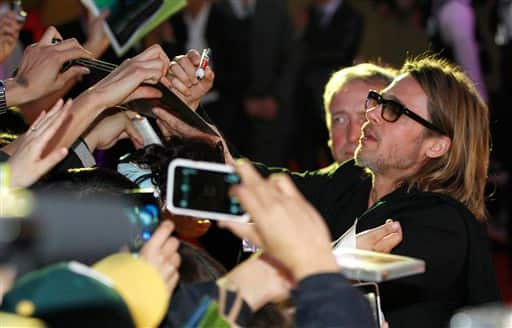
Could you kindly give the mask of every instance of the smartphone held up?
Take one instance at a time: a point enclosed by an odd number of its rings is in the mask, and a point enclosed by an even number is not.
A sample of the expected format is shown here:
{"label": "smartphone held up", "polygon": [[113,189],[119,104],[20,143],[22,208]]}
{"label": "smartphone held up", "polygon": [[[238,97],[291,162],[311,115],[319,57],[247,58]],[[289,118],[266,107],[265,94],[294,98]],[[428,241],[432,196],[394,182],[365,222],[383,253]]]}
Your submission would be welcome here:
{"label": "smartphone held up", "polygon": [[194,161],[183,159],[175,159],[169,165],[167,187],[167,197],[166,201],[167,207],[171,213],[176,214],[201,218],[220,220],[230,220],[242,222],[247,222],[250,218],[235,198],[229,195],[230,187],[240,183],[240,178],[233,167],[224,164]]}

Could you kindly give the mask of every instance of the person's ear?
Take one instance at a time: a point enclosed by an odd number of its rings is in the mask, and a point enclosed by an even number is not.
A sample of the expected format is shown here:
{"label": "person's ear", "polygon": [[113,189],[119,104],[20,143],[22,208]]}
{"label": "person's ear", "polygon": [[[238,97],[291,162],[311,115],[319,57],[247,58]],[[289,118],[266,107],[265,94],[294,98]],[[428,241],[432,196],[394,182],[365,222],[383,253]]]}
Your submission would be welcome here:
{"label": "person's ear", "polygon": [[451,140],[449,137],[445,136],[437,136],[430,139],[429,142],[426,153],[426,156],[430,158],[438,158],[442,156],[446,153],[447,153],[450,148],[451,144]]}

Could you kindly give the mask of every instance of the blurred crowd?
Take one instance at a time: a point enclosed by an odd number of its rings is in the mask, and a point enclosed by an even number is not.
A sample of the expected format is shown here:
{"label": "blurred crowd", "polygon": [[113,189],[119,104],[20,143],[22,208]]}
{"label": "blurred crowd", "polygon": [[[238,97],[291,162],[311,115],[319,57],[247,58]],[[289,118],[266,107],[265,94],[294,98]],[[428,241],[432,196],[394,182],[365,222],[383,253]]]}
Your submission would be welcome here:
{"label": "blurred crowd", "polygon": [[[54,13],[55,26],[47,26],[43,14],[51,1],[25,1],[23,13],[12,5],[17,1],[0,2],[0,221],[22,216],[21,192],[30,191],[36,201],[54,193],[66,201],[66,209],[56,200],[43,217],[70,216],[70,230],[55,233],[53,248],[28,252],[8,238],[7,222],[0,236],[0,319],[15,325],[85,326],[286,327],[438,327],[447,325],[454,314],[464,307],[510,302],[512,281],[512,219],[510,177],[512,166],[507,149],[507,100],[512,84],[508,78],[512,39],[512,1],[458,0],[301,0],[187,0],[185,7],[150,32],[121,58],[116,55],[103,28],[108,10],[95,17],[78,0],[66,3],[81,14],[63,21],[64,13]],[[243,181],[230,191],[251,217],[251,224],[174,215],[166,204],[169,162],[178,158],[232,165]],[[369,308],[367,300],[341,272],[332,251],[340,247],[417,257],[426,262],[426,273],[380,284],[382,310]],[[84,223],[79,220],[90,217],[90,226],[109,220],[106,203],[124,209],[123,202],[153,208],[158,217],[126,245],[116,241],[130,220],[113,221],[105,236],[112,234],[110,249],[99,251],[103,234],[84,237],[83,249],[93,250],[83,257],[70,245]],[[170,91],[208,123],[214,134],[195,129],[156,101]],[[212,50],[204,78],[195,77],[203,48]],[[137,124],[148,123],[162,141],[150,144]],[[258,246],[249,252],[243,245],[249,243]],[[24,239],[39,235],[29,229]],[[388,48],[399,54],[391,59]],[[44,223],[33,228],[49,229]]]}

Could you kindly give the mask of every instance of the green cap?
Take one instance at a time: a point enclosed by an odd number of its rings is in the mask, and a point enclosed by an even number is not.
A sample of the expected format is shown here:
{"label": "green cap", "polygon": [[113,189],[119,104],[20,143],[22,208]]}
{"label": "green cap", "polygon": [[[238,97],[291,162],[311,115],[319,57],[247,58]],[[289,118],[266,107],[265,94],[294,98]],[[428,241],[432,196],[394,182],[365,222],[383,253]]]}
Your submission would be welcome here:
{"label": "green cap", "polygon": [[51,326],[74,327],[93,327],[102,326],[133,327],[134,324],[128,308],[119,294],[112,286],[111,280],[102,274],[78,262],[68,262],[54,265],[26,275],[19,279],[5,296],[0,310],[16,314],[21,316],[39,318]]}

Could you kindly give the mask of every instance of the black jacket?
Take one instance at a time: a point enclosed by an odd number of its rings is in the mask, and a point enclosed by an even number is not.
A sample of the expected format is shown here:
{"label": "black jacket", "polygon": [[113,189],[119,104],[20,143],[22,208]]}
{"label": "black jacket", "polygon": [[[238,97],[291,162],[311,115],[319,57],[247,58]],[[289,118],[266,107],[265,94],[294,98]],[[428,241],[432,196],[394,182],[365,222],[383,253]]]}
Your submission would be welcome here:
{"label": "black jacket", "polygon": [[[315,206],[325,219],[333,238],[337,238],[351,226],[358,217],[357,232],[380,226],[389,218],[400,222],[403,232],[403,240],[391,253],[420,258],[426,261],[426,273],[381,284],[381,295],[384,314],[391,327],[443,327],[456,309],[466,305],[476,305],[501,300],[489,251],[484,228],[464,205],[450,197],[442,194],[400,188],[382,198],[368,210],[367,206],[371,183],[371,178],[363,169],[356,166],[352,160],[336,168],[301,174],[292,175],[294,181],[310,202]],[[263,169],[264,173],[272,171]]]}

